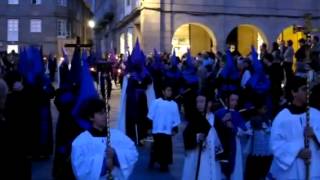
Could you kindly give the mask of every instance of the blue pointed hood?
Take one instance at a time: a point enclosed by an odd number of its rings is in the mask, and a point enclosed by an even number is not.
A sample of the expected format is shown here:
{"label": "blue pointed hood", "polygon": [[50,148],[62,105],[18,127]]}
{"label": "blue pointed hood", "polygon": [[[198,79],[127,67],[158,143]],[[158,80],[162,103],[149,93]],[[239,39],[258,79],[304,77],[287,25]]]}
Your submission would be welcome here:
{"label": "blue pointed hood", "polygon": [[258,55],[254,47],[252,47],[251,55],[252,57],[252,61],[253,71],[250,79],[247,83],[247,85],[251,87],[254,91],[260,94],[262,93],[266,93],[270,88],[271,84],[270,80],[268,79],[264,71],[262,63],[258,59]]}
{"label": "blue pointed hood", "polygon": [[87,57],[86,51],[84,51],[81,56],[82,65],[81,70],[81,78],[80,87],[77,100],[76,99],[76,104],[73,110],[73,115],[77,120],[78,124],[84,129],[90,129],[91,127],[91,123],[86,120],[84,120],[80,118],[80,114],[81,104],[87,100],[88,99],[95,98],[99,98],[99,96],[95,88],[93,79],[89,70],[89,67],[85,58]]}
{"label": "blue pointed hood", "polygon": [[137,39],[135,46],[133,49],[132,53],[131,54],[131,62],[133,65],[144,66],[145,66],[146,62],[145,63],[145,58],[146,58],[143,52],[140,48],[139,40]]}
{"label": "blue pointed hood", "polygon": [[198,83],[199,79],[198,75],[197,74],[197,70],[193,63],[193,56],[192,58],[189,48],[188,51],[186,55],[186,67],[183,69],[182,74],[183,77],[185,81],[189,84],[193,84]]}
{"label": "blue pointed hood", "polygon": [[233,59],[230,51],[228,50],[226,53],[226,63],[221,73],[221,75],[224,79],[228,79],[235,80],[240,79],[240,74]]}
{"label": "blue pointed hood", "polygon": [[21,64],[20,62],[19,69],[21,70],[19,70],[24,79],[27,84],[34,85],[36,84],[39,79],[40,81],[39,77],[44,73],[43,59],[42,59],[40,50],[38,48],[31,46],[24,50],[20,53]]}
{"label": "blue pointed hood", "polygon": [[178,66],[179,63],[177,59],[175,50],[174,50],[172,55],[171,58],[171,65],[174,67]]}

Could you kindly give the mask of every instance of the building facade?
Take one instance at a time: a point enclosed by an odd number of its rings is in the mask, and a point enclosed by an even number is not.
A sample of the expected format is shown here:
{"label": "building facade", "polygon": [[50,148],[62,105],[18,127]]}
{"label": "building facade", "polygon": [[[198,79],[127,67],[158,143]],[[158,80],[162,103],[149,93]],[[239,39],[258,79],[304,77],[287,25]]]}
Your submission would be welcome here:
{"label": "building facade", "polygon": [[30,45],[41,45],[45,54],[53,53],[54,54],[59,54],[65,42],[73,42],[76,37],[80,36],[84,43],[92,40],[92,31],[87,24],[88,20],[92,18],[92,14],[90,9],[84,1],[80,0],[2,0],[0,3],[0,28],[0,47],[1,51],[6,51],[10,52],[12,50],[19,51],[19,46]]}
{"label": "building facade", "polygon": [[[97,32],[97,41],[101,44],[100,48],[107,51],[114,49],[121,53],[131,50],[136,38],[139,38],[143,48],[147,53],[151,52],[153,48],[159,49],[157,50],[171,52],[174,48],[180,56],[186,49],[190,48],[193,55],[203,50],[210,50],[215,51],[225,49],[227,44],[236,44],[240,52],[244,55],[250,51],[250,46],[253,45],[257,47],[262,43],[266,43],[270,46],[272,42],[291,39],[295,42],[294,47],[298,48],[298,39],[304,37],[304,33],[295,31],[295,26],[303,26],[312,24],[313,27],[320,27],[320,3],[316,0],[238,0],[240,1],[230,0],[124,0],[115,0],[104,2],[104,6],[96,6],[101,9],[95,9],[96,14],[107,13],[112,13],[113,19],[106,24]],[[99,16],[95,20],[103,22],[103,16]],[[306,23],[307,19],[311,23]]]}

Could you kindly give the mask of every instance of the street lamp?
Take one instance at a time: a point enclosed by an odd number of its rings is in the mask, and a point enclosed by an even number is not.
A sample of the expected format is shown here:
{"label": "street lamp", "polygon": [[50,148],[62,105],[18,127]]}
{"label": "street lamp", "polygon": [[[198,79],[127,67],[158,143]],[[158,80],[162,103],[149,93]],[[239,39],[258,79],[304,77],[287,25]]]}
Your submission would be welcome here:
{"label": "street lamp", "polygon": [[88,21],[88,25],[91,29],[95,28],[96,23],[95,22],[94,20],[90,20]]}

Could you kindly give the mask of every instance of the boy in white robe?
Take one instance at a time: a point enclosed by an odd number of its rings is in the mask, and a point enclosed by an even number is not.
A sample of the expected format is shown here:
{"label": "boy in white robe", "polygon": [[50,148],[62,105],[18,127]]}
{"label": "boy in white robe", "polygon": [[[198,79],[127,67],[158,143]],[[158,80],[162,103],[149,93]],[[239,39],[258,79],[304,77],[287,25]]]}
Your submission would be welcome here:
{"label": "boy in white robe", "polygon": [[[271,131],[271,141],[270,139],[271,148],[274,158],[271,169],[271,173],[273,177],[280,180],[284,180],[288,179],[293,180],[302,180],[306,179],[306,167],[305,162],[309,160],[311,161],[309,174],[311,180],[316,180],[320,179],[320,130],[320,112],[314,108],[310,108],[310,127],[306,127],[307,122],[306,117],[307,96],[306,79],[295,77],[290,88],[292,96],[292,100],[290,105],[279,113],[274,120]],[[310,143],[310,147],[308,150],[304,145],[304,138],[308,136]]]}
{"label": "boy in white robe", "polygon": [[162,88],[163,98],[159,98],[155,100],[152,104],[148,114],[148,118],[152,121],[152,131],[154,142],[151,150],[149,167],[152,168],[154,163],[156,162],[160,164],[160,170],[165,172],[169,170],[168,165],[172,163],[172,136],[178,133],[178,127],[180,123],[180,115],[178,106],[175,101],[171,100],[172,92],[172,87],[166,83]]}
{"label": "boy in white robe", "polygon": [[138,158],[138,154],[135,146],[132,140],[131,140],[119,130],[110,129],[111,145],[107,148],[107,136],[108,132],[106,127],[107,123],[106,107],[104,101],[97,99],[88,99],[82,106],[81,116],[92,121],[92,129],[83,132],[73,141],[72,146],[71,159],[73,171],[77,180],[95,180],[106,179],[107,172],[111,172],[113,179],[120,180],[124,180],[128,179]]}

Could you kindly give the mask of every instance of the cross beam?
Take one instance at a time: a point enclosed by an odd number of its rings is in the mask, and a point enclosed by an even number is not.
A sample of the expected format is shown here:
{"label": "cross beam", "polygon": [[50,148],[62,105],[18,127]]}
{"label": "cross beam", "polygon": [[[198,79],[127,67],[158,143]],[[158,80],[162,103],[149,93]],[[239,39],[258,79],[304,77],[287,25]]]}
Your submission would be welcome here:
{"label": "cross beam", "polygon": [[79,49],[83,47],[84,48],[90,48],[94,45],[90,44],[81,44],[80,41],[80,37],[78,36],[77,35],[76,42],[75,44],[65,44],[65,47],[68,48],[74,48]]}

